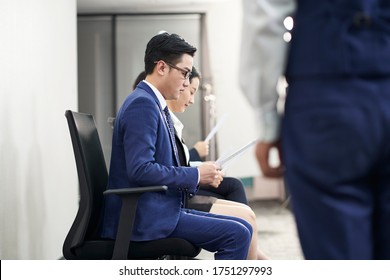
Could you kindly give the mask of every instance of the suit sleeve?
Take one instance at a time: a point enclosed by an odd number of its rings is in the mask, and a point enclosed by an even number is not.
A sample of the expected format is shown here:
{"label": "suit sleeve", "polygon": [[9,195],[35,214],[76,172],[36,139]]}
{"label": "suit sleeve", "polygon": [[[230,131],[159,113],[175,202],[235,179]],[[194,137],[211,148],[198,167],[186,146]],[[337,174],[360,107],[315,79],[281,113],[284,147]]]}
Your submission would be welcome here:
{"label": "suit sleeve", "polygon": [[174,188],[178,190],[185,189],[193,193],[197,191],[198,179],[198,172],[197,168],[185,167],[175,167],[173,163],[172,150],[170,143],[169,136],[157,105],[154,100],[146,98],[138,98],[125,110],[121,116],[120,122],[121,131],[123,134],[123,141],[128,179],[133,183],[141,186],[162,185],[166,185],[170,188]]}
{"label": "suit sleeve", "polygon": [[279,138],[280,120],[277,110],[277,105],[278,95],[276,89],[278,80],[283,74],[286,61],[286,52],[287,44],[283,39],[283,35],[287,30],[284,28],[283,21],[286,17],[292,14],[295,8],[295,0],[267,0],[263,1],[243,0],[243,24],[239,80],[241,89],[256,113],[260,124],[260,130],[262,134],[260,138],[268,142],[272,142]]}

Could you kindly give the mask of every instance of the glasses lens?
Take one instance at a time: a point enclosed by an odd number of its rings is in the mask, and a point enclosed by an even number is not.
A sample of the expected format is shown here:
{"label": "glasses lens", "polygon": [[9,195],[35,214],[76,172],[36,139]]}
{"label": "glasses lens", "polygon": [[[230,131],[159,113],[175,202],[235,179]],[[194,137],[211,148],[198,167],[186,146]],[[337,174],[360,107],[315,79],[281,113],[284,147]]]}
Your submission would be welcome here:
{"label": "glasses lens", "polygon": [[183,74],[183,78],[185,79],[189,79],[191,77],[192,73],[192,71],[191,70],[187,70],[179,67],[167,62],[165,62],[166,64],[175,69],[179,71]]}
{"label": "glasses lens", "polygon": [[185,79],[189,79],[191,77],[192,73],[191,71],[187,71],[186,73],[185,71],[185,77],[184,75]]}

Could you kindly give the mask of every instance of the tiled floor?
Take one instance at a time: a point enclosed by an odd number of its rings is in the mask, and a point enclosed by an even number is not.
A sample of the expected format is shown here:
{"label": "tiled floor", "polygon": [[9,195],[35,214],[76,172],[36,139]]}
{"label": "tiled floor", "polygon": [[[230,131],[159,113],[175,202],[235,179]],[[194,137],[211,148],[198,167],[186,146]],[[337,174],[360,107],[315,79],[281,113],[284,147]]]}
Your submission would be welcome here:
{"label": "tiled floor", "polygon": [[259,247],[272,259],[277,260],[284,260],[303,259],[303,258],[296,230],[295,221],[293,216],[289,209],[286,208],[284,204],[276,201],[258,201],[250,203],[255,212],[257,217],[257,222],[259,230],[258,234],[259,238]]}
{"label": "tiled floor", "polygon": [[[291,212],[287,209],[283,203],[276,201],[259,200],[250,203],[250,205],[256,214],[257,218],[259,242],[259,248],[273,260],[298,260],[303,259],[295,226],[295,221]],[[213,259],[213,255],[203,250],[198,257],[200,259]]]}

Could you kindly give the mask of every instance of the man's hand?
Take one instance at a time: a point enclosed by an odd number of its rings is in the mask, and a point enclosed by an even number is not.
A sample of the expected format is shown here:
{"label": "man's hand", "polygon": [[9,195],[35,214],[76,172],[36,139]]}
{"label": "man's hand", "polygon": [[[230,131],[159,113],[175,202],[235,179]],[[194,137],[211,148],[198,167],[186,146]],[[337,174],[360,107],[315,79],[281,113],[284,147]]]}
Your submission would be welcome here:
{"label": "man's hand", "polygon": [[217,188],[223,179],[223,173],[215,162],[213,162],[207,161],[209,162],[205,162],[198,166],[198,168],[200,176],[200,180],[199,184],[202,185],[209,185],[215,188]]}
{"label": "man's hand", "polygon": [[[281,153],[280,142],[278,141],[276,142],[258,142],[256,145],[256,157],[259,164],[262,172],[265,177],[274,178],[279,178],[283,176],[283,170]],[[274,167],[270,166],[269,158],[270,156],[270,152],[272,148],[276,148],[278,152],[279,158],[279,165]]]}

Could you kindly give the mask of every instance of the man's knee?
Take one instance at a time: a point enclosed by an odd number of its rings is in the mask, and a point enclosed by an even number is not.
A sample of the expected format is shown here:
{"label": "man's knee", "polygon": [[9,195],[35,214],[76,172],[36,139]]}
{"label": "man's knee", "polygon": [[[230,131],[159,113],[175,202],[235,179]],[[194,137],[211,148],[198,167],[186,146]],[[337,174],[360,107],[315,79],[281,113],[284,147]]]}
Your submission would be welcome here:
{"label": "man's knee", "polygon": [[237,222],[237,224],[234,231],[233,231],[235,235],[235,239],[236,241],[240,240],[241,244],[248,244],[248,247],[251,240],[253,231],[252,226],[247,222],[243,220],[240,224],[240,222]]}

